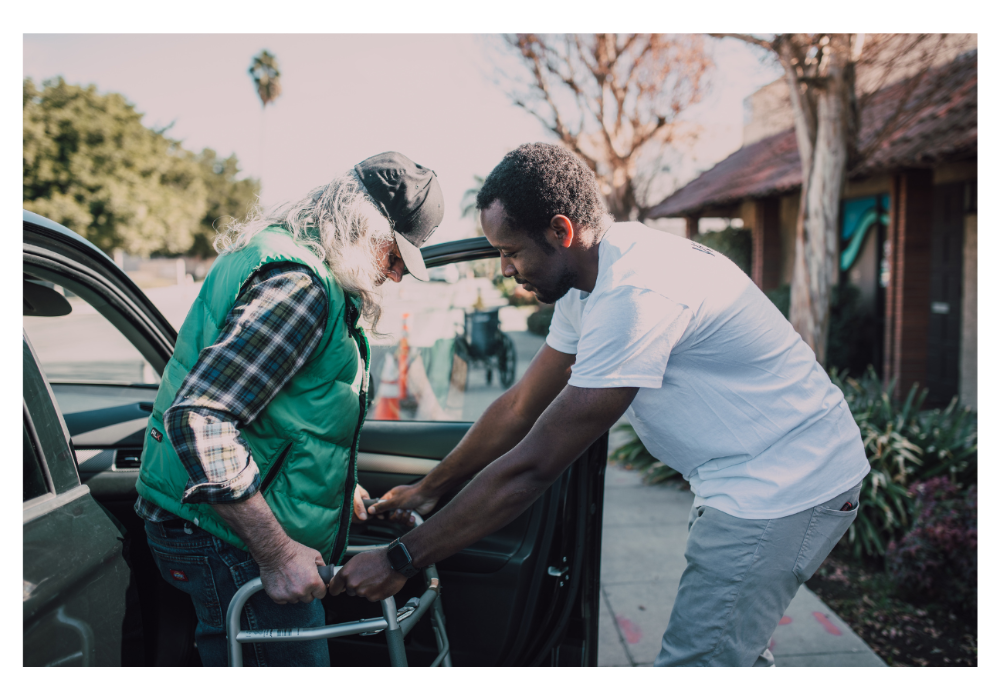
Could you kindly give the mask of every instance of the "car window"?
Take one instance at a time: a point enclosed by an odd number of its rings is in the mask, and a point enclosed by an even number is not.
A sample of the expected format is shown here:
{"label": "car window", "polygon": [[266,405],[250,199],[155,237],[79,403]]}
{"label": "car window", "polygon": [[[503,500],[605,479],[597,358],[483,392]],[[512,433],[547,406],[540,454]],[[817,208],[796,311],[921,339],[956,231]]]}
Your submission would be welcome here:
{"label": "car window", "polygon": [[383,313],[375,333],[368,333],[372,349],[372,387],[368,420],[473,421],[522,375],[544,341],[546,310],[540,314],[534,295],[499,274],[499,258],[449,264],[429,269],[431,282],[421,282],[407,275],[400,284],[385,283],[383,290]]}
{"label": "car window", "polygon": [[155,384],[159,382],[159,375],[130,341],[90,303],[63,286],[33,278],[23,283],[47,287],[64,297],[68,303],[68,312],[63,315],[28,315],[29,307],[23,317],[23,329],[30,339],[39,359],[42,369],[50,383],[67,382],[137,384]]}
{"label": "car window", "polygon": [[35,442],[31,436],[27,422],[23,426],[23,498],[25,502],[49,492],[48,486],[43,471]]}
{"label": "car window", "polygon": [[22,384],[25,415],[24,422],[27,426],[46,479],[50,492],[61,494],[79,485],[79,478],[69,441],[69,433],[54,403],[51,388],[46,383],[26,334],[22,344]]}

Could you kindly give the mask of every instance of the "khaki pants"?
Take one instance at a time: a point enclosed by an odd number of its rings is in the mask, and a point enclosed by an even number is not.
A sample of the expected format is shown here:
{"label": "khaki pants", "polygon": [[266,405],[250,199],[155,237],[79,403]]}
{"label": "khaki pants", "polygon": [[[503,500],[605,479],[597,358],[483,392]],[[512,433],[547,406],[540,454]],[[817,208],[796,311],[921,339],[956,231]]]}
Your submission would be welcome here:
{"label": "khaki pants", "polygon": [[[861,486],[860,481],[855,487],[818,506],[786,517],[768,520],[740,519],[708,506],[692,507],[686,553],[687,563],[655,666],[772,666],[775,660],[767,648],[771,636],[800,585],[812,576],[855,519]],[[854,506],[849,512],[840,510],[847,501]]]}

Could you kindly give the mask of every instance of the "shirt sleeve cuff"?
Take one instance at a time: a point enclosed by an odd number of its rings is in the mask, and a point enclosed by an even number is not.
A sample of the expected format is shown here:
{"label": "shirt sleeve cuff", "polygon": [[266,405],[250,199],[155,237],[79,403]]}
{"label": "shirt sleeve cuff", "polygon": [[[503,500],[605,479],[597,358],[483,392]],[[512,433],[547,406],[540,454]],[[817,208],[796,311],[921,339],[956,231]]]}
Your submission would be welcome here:
{"label": "shirt sleeve cuff", "polygon": [[549,334],[546,338],[545,343],[555,350],[565,354],[575,355],[577,352],[577,344],[564,341]]}
{"label": "shirt sleeve cuff", "polygon": [[240,502],[249,498],[260,490],[260,479],[259,470],[251,458],[248,465],[234,478],[224,482],[212,482],[196,484],[189,478],[181,503],[194,503],[223,504]]}
{"label": "shirt sleeve cuff", "polygon": [[599,378],[579,377],[572,375],[568,381],[568,385],[580,388],[608,388],[629,387],[659,389],[662,385],[662,376],[656,377],[631,376],[608,378]]}

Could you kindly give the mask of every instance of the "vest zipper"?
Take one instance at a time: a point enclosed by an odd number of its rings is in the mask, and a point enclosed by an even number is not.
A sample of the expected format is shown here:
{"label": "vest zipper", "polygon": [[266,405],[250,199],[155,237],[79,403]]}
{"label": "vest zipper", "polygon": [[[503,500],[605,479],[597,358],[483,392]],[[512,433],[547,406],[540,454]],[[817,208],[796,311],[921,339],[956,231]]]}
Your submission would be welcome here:
{"label": "vest zipper", "polygon": [[366,416],[366,409],[369,362],[367,344],[355,337],[365,365],[365,380],[359,394],[359,416],[352,444],[350,461],[348,470],[338,534],[328,561],[332,563],[337,560],[346,547],[346,541],[353,511],[353,494],[356,484],[356,466],[360,432]]}
{"label": "vest zipper", "polygon": [[282,450],[274,464],[268,472],[261,485],[260,490],[261,495],[263,495],[277,476],[284,464],[292,445],[290,441]]}

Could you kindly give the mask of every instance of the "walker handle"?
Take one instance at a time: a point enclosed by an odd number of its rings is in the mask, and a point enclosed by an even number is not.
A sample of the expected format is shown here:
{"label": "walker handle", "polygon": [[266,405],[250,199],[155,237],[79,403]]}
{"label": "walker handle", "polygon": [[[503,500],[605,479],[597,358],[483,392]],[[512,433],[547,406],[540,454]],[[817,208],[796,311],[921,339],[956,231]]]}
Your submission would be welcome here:
{"label": "walker handle", "polygon": [[325,585],[328,585],[332,581],[336,574],[342,567],[331,565],[318,566],[318,572]]}

